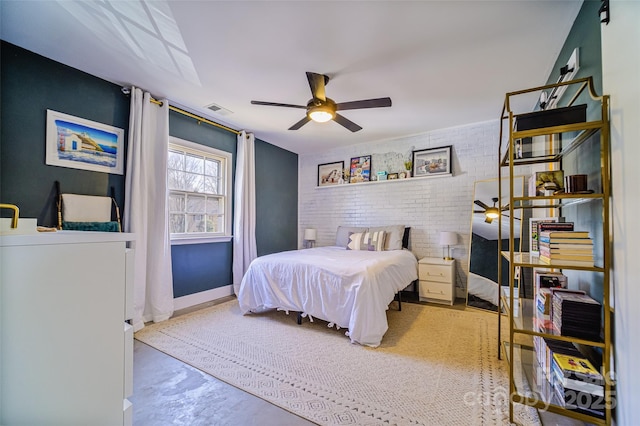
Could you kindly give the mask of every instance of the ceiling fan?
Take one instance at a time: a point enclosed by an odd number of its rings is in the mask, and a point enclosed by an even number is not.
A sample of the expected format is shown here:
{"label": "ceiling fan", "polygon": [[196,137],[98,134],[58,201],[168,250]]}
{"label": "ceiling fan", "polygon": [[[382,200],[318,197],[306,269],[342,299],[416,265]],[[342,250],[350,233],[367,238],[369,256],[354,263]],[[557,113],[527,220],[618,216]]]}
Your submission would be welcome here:
{"label": "ceiling fan", "polygon": [[339,111],[368,108],[389,107],[393,104],[389,97],[346,102],[336,103],[325,95],[325,86],[329,83],[329,78],[327,75],[310,72],[306,72],[307,77],[312,94],[312,98],[308,101],[306,106],[300,105],[277,103],[251,100],[251,104],[306,109],[306,116],[287,130],[297,130],[311,120],[318,122],[324,122],[333,120],[354,133],[362,129],[362,127],[336,112]]}
{"label": "ceiling fan", "polygon": [[[501,211],[509,210],[509,203],[499,208],[496,205],[499,199],[496,197],[492,198],[493,206],[489,206],[485,203],[479,200],[474,200],[474,203],[485,210],[474,210],[474,213],[484,213],[486,218],[485,221],[487,223],[492,223],[493,219],[495,219],[499,217]],[[518,220],[520,218],[514,218]]]}

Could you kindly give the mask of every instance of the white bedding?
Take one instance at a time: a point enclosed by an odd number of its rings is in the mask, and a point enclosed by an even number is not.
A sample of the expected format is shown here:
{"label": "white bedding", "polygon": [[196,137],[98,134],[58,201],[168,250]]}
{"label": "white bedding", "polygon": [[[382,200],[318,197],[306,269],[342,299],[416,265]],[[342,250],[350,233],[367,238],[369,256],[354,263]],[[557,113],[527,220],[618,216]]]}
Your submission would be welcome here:
{"label": "white bedding", "polygon": [[499,295],[498,288],[498,283],[495,282],[485,277],[470,272],[469,275],[467,287],[469,293],[474,295],[482,299],[490,302],[496,306],[498,306],[498,299]]}
{"label": "white bedding", "polygon": [[240,308],[244,314],[277,308],[301,312],[348,329],[351,341],[374,347],[378,346],[388,327],[386,316],[386,311],[395,294],[417,279],[417,259],[409,250],[375,251],[346,250],[342,247],[333,246],[283,252],[259,257],[252,262],[242,281],[238,296]]}

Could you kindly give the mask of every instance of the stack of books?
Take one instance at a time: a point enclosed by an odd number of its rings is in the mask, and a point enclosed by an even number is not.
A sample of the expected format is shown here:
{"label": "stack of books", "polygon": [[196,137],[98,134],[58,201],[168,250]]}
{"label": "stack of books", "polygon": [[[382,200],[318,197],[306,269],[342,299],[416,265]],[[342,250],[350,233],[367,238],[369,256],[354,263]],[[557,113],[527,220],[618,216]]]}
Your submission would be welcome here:
{"label": "stack of books", "polygon": [[567,409],[599,417],[604,417],[604,378],[585,357],[554,353],[552,363],[552,386],[559,405]]}
{"label": "stack of books", "polygon": [[540,288],[536,294],[535,300],[536,308],[534,312],[533,319],[534,324],[541,332],[550,332],[553,328],[550,315],[552,296],[552,290],[549,288]]}
{"label": "stack of books", "polygon": [[598,341],[600,340],[601,320],[601,304],[589,296],[581,292],[577,292],[562,290],[552,290],[551,320],[554,330],[562,335],[575,337]]}
{"label": "stack of books", "polygon": [[593,247],[593,242],[589,235],[589,231],[542,231],[539,235],[539,248],[540,254],[539,259],[543,262],[549,264],[560,264],[570,266],[594,266]]}
{"label": "stack of books", "polygon": [[[537,362],[544,377],[550,384],[552,380],[552,363],[554,353],[573,356],[582,356],[578,349],[571,343],[538,336],[534,336],[533,340],[536,357]],[[545,330],[537,330],[541,332]]]}

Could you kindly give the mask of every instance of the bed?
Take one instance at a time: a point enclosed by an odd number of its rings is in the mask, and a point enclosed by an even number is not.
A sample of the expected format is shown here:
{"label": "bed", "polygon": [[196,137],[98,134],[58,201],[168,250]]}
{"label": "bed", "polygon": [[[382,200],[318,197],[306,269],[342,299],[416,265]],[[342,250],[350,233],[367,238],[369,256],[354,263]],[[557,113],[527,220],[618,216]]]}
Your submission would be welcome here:
{"label": "bed", "polygon": [[498,285],[499,284],[490,279],[474,273],[470,272],[468,278],[468,283],[467,285],[468,293],[473,295],[498,307],[498,298],[499,296]]}
{"label": "bed", "polygon": [[335,326],[348,329],[347,334],[352,342],[374,347],[378,346],[388,328],[386,310],[396,294],[417,279],[417,259],[413,253],[405,249],[373,251],[363,250],[351,250],[341,245],[289,251],[259,257],[251,263],[242,281],[238,296],[239,304],[243,314],[258,313],[273,309],[298,312],[326,321]]}

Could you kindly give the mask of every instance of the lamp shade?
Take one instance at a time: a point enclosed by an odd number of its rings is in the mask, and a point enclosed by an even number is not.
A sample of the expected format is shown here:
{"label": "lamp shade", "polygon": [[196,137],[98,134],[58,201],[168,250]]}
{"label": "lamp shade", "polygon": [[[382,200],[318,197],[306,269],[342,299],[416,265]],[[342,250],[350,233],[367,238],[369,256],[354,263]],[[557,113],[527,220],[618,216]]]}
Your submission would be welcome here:
{"label": "lamp shade", "polygon": [[315,241],[317,236],[317,232],[316,229],[310,228],[304,230],[304,240],[313,241]]}
{"label": "lamp shade", "polygon": [[456,233],[447,231],[443,231],[441,232],[440,233],[440,245],[445,246],[453,245],[457,244],[457,239],[458,241],[457,235]]}

